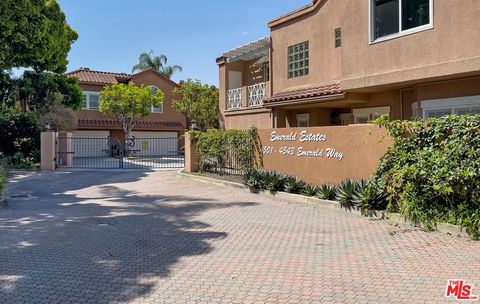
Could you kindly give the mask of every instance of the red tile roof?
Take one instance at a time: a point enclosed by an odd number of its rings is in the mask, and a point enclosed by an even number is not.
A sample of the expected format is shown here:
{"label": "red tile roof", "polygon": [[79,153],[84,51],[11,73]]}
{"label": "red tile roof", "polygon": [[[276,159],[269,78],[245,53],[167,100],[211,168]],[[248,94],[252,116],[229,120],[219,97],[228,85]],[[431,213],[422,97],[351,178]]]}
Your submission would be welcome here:
{"label": "red tile roof", "polygon": [[81,69],[66,73],[67,76],[73,77],[77,77],[81,83],[85,84],[89,84],[106,85],[117,83],[125,83],[135,79],[142,76],[147,73],[154,73],[161,77],[165,81],[175,87],[177,87],[180,85],[175,82],[159,72],[151,68],[134,74],[107,72],[91,70],[88,68],[79,68]]}
{"label": "red tile roof", "polygon": [[73,71],[66,74],[68,76],[77,77],[81,83],[103,84],[103,85],[121,82],[127,82],[133,78],[133,75],[124,73],[116,73],[97,71],[92,70],[85,68],[80,68],[79,70]]}
{"label": "red tile roof", "polygon": [[[120,128],[120,124],[116,120],[112,119],[78,119],[78,128],[100,128],[98,127],[107,128],[116,128],[116,129]],[[163,129],[167,128],[178,129],[182,129],[183,127],[181,123],[177,121],[141,121],[137,123],[136,128],[149,128],[153,129],[154,128]]]}
{"label": "red tile roof", "polygon": [[287,101],[293,101],[303,99],[333,95],[342,94],[342,91],[340,87],[340,83],[332,83],[330,84],[313,86],[303,87],[295,89],[286,90],[278,93],[269,98],[266,102],[269,103]]}

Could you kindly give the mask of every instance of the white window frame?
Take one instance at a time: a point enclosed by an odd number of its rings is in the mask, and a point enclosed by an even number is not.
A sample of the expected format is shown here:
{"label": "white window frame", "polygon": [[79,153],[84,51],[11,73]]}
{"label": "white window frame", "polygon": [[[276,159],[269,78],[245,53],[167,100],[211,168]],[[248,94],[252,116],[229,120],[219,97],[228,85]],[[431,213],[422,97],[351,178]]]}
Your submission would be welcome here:
{"label": "white window frame", "polygon": [[402,30],[402,7],[403,1],[409,1],[407,0],[399,0],[399,32],[385,36],[375,39],[374,32],[374,18],[373,20],[374,13],[374,9],[373,0],[368,0],[369,8],[369,44],[373,44],[409,35],[427,30],[434,28],[434,0],[429,0],[429,23],[421,26],[406,30]]}
{"label": "white window frame", "polygon": [[380,116],[384,114],[390,114],[390,106],[384,106],[380,107],[371,107],[367,108],[353,109],[352,112],[354,119],[354,124],[364,124],[359,122],[360,119],[367,119],[367,121],[370,121],[374,120]]}
{"label": "white window frame", "polygon": [[[158,108],[153,106],[154,105],[151,105],[150,110],[151,113],[161,113],[159,114],[163,113],[163,104],[162,102],[162,106]],[[152,85],[148,87],[151,88],[155,88],[159,91],[161,90],[157,87],[153,85]]]}
{"label": "white window frame", "polygon": [[480,95],[473,96],[468,96],[451,98],[424,100],[420,102],[422,117],[426,119],[429,112],[443,110],[449,110],[452,114],[456,114],[458,110],[465,109],[480,108]]}
{"label": "white window frame", "polygon": [[308,113],[303,113],[301,114],[297,114],[296,117],[297,123],[297,127],[300,127],[300,122],[306,122],[306,126],[303,127],[310,127],[310,121],[309,123],[310,118],[310,114]]}
{"label": "white window frame", "polygon": [[99,108],[91,108],[90,105],[90,96],[93,95],[98,96],[99,98],[99,106],[100,104],[100,92],[94,91],[83,91],[83,95],[84,95],[86,99],[85,100],[85,107],[82,109],[89,110],[97,110],[97,112]]}

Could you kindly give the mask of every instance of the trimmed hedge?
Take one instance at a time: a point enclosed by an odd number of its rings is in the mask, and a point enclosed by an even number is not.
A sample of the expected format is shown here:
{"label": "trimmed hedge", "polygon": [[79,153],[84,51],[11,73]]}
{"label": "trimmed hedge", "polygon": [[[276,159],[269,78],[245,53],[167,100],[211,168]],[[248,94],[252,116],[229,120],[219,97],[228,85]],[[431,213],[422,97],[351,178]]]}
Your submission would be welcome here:
{"label": "trimmed hedge", "polygon": [[239,130],[229,130],[223,131],[214,129],[206,132],[194,131],[189,131],[194,137],[199,158],[200,168],[201,172],[214,172],[218,169],[232,168],[244,172],[254,165],[254,152],[253,147],[256,134],[256,129],[252,128],[247,131]]}

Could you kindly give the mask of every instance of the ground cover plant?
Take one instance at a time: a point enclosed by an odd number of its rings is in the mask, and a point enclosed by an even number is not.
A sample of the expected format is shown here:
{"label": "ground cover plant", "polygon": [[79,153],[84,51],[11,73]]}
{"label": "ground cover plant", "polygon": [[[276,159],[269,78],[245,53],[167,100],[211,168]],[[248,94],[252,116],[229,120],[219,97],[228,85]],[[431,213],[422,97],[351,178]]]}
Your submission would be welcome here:
{"label": "ground cover plant", "polygon": [[478,239],[480,235],[480,115],[451,115],[436,119],[405,121],[389,121],[387,117],[381,117],[376,123],[386,127],[395,142],[383,158],[371,181],[371,187],[385,191],[388,203],[387,210],[401,213],[412,220],[424,222],[432,228],[439,222],[445,222],[466,227],[471,236]]}

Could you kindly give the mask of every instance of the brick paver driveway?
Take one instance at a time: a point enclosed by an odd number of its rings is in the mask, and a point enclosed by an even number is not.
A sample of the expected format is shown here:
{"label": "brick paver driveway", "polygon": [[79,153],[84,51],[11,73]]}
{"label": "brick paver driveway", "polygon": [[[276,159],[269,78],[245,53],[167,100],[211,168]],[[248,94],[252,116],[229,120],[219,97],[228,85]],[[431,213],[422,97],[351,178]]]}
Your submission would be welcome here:
{"label": "brick paver driveway", "polygon": [[249,303],[253,302],[290,303],[429,303],[447,302],[443,295],[448,279],[464,279],[477,285],[474,291],[480,295],[480,244],[449,236],[408,229],[393,236],[387,234],[387,222],[373,221],[340,211],[300,204],[289,204],[254,195],[243,191],[219,187],[177,178],[174,172],[129,173],[121,172],[57,172],[17,174],[10,184],[10,206],[0,211],[0,303],[108,303],[123,302],[146,303]]}

